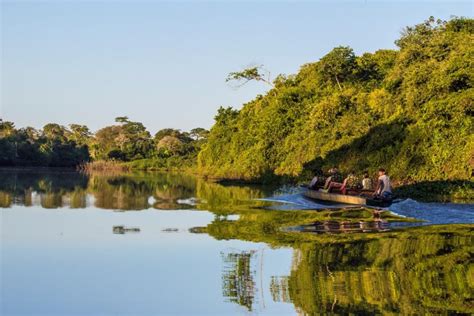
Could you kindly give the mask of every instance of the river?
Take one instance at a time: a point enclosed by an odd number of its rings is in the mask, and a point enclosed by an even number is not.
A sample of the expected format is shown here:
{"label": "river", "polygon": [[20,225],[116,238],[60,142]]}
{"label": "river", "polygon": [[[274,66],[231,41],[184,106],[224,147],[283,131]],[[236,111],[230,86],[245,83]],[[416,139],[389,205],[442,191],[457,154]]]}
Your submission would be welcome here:
{"label": "river", "polygon": [[[419,203],[410,199],[395,204],[383,214],[388,223],[383,229],[366,233],[356,232],[311,233],[285,229],[313,223],[373,221],[371,211],[360,209],[341,211],[338,207],[332,210],[303,198],[298,188],[275,188],[259,186],[225,186],[186,175],[170,173],[97,174],[87,175],[70,171],[21,170],[0,172],[1,266],[1,315],[206,315],[313,315],[321,313],[391,314],[474,313],[474,233],[474,204]],[[410,216],[424,221],[405,222]]]}

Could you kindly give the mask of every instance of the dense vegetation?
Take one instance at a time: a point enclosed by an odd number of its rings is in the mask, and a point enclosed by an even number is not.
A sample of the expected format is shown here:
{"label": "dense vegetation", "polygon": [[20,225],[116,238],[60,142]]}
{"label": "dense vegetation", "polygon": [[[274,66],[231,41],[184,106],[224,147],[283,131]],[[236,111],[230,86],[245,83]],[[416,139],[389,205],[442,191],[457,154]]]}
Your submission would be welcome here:
{"label": "dense vegetation", "polygon": [[[268,93],[244,105],[242,109],[220,108],[206,143],[198,156],[199,169],[203,174],[214,177],[260,181],[274,176],[295,177],[308,177],[313,170],[337,165],[344,171],[372,171],[381,166],[387,167],[394,178],[400,180],[422,180],[471,179],[474,162],[473,86],[474,34],[474,19],[455,18],[447,22],[430,19],[424,23],[406,28],[396,43],[400,50],[382,50],[357,56],[350,47],[337,47],[317,62],[304,65],[296,75],[277,77]],[[237,79],[264,81],[257,68],[229,75],[229,80]]]}
{"label": "dense vegetation", "polygon": [[393,179],[413,185],[398,194],[405,197],[415,190],[421,197],[434,188],[440,195],[462,197],[471,196],[474,189],[472,179],[474,160],[473,80],[474,72],[474,19],[455,18],[447,22],[430,19],[424,23],[406,28],[396,43],[400,50],[382,50],[357,56],[350,47],[336,47],[319,61],[304,65],[296,75],[278,76],[273,82],[256,67],[229,74],[227,80],[262,82],[272,87],[265,95],[260,95],[239,110],[220,107],[211,131],[199,128],[186,132],[170,128],[161,130],[152,137],[143,124],[124,117],[116,117],[117,124],[105,127],[93,134],[85,125],[70,124],[69,128],[55,124],[48,124],[39,131],[29,127],[16,129],[12,122],[0,121],[0,166],[76,166],[92,160],[91,168],[104,169],[122,168],[148,170],[192,169],[208,177],[236,180],[265,181],[277,177],[307,179],[317,169],[339,166],[343,172],[368,170],[372,172],[381,165],[387,168]]}
{"label": "dense vegetation", "polygon": [[143,169],[164,169],[175,166],[192,165],[202,144],[206,138],[208,131],[202,128],[197,128],[187,132],[169,128],[160,130],[152,137],[142,123],[130,121],[127,117],[119,117],[115,119],[118,124],[105,127],[92,134],[87,126],[72,124],[67,128],[58,124],[51,123],[46,125],[39,131],[31,127],[16,129],[13,122],[0,121],[0,166],[36,166],[59,167],[74,167],[89,161],[112,161],[116,163],[103,164],[99,163],[96,165],[108,167],[123,166],[123,163],[130,163],[132,168]]}
{"label": "dense vegetation", "polygon": [[74,124],[70,125],[70,129],[67,129],[57,124],[52,123],[45,125],[40,132],[31,127],[16,129],[13,123],[0,120],[0,166],[13,166],[17,165],[24,166],[53,166],[62,167],[75,166],[81,163],[89,160],[89,152],[87,144],[88,138],[90,134],[86,127]]}
{"label": "dense vegetation", "polygon": [[[39,131],[29,127],[16,129],[12,123],[0,121],[0,166],[74,166],[90,161],[110,161],[140,169],[156,169],[191,166],[198,160],[200,171],[205,175],[231,179],[262,180],[276,176],[305,177],[315,169],[338,165],[344,170],[373,170],[384,165],[397,180],[424,180],[429,190],[451,195],[455,186],[472,193],[472,174],[474,162],[473,98],[474,20],[457,18],[447,22],[431,20],[406,30],[397,42],[399,51],[383,50],[356,56],[349,47],[337,47],[316,63],[304,65],[295,76],[280,76],[272,83],[273,87],[265,96],[259,96],[239,110],[220,108],[211,132],[197,128],[188,133],[166,128],[152,136],[141,123],[122,117],[116,119],[118,124],[106,127],[92,134],[86,126],[49,124]],[[267,196],[261,188],[220,185],[184,175],[170,173],[148,176],[142,174],[108,175],[48,173],[44,175],[21,171],[20,174],[1,174],[0,191],[0,207],[9,207],[14,204],[33,205],[38,202],[45,208],[86,208],[90,202],[99,208],[115,210],[173,209],[197,209],[211,212],[215,217],[207,226],[190,229],[191,233],[206,233],[216,239],[264,242],[274,247],[293,247],[294,253],[293,266],[288,276],[278,276],[270,286],[273,299],[291,301],[303,314],[407,314],[472,313],[473,273],[473,225],[443,225],[369,234],[313,234],[292,232],[281,228],[323,221],[373,221],[373,213],[365,208],[348,211],[289,211],[262,209],[268,202],[254,199]],[[223,253],[222,287],[224,296],[251,311],[255,308],[256,283],[252,274],[256,251]],[[424,197],[427,188],[420,182],[404,187],[408,196]],[[261,81],[257,68],[242,75],[232,72],[231,79],[248,78]],[[383,212],[382,218],[402,221]]]}

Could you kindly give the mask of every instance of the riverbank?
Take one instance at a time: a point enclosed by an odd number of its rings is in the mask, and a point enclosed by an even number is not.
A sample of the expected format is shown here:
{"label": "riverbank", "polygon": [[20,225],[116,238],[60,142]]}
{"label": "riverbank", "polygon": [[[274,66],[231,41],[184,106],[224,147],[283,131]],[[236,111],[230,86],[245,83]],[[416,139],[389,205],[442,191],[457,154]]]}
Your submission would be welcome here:
{"label": "riverbank", "polygon": [[195,174],[196,166],[195,161],[185,157],[174,156],[166,158],[142,159],[125,162],[114,160],[100,160],[86,163],[79,166],[79,169],[87,172],[98,171],[158,171],[165,172],[169,171],[180,172],[185,172]]}
{"label": "riverbank", "polygon": [[[43,167],[0,167],[0,171],[18,171],[22,172],[35,171],[61,171],[68,172],[76,170],[88,173],[95,173],[93,172],[116,174],[132,172],[173,172],[186,174],[196,176],[212,182],[216,182],[225,186],[242,186],[263,185],[274,188],[279,186],[292,185],[296,186],[302,183],[306,183],[311,180],[298,177],[275,176],[252,180],[223,178],[204,176],[199,173],[194,162],[182,159],[144,159],[129,162],[107,161],[97,161],[84,164],[77,168]],[[474,201],[474,181],[466,180],[405,181],[394,179],[394,192],[397,197],[404,199],[409,198],[426,202],[447,202],[468,203]]]}
{"label": "riverbank", "polygon": [[[410,198],[425,202],[446,202],[469,203],[474,201],[474,181],[466,180],[446,180],[424,181],[400,181],[395,179],[393,183],[394,194],[398,198],[405,199]],[[287,177],[275,177],[273,181],[266,179],[266,181],[236,179],[214,178],[209,178],[214,181],[224,185],[253,185],[257,184],[274,185],[298,185],[310,183],[310,179],[295,178]]]}
{"label": "riverbank", "polygon": [[408,198],[415,199],[420,201],[429,202],[433,201],[446,202],[468,203],[474,201],[474,181],[464,180],[439,180],[435,181],[422,181],[399,185],[394,188],[394,193],[400,198]]}

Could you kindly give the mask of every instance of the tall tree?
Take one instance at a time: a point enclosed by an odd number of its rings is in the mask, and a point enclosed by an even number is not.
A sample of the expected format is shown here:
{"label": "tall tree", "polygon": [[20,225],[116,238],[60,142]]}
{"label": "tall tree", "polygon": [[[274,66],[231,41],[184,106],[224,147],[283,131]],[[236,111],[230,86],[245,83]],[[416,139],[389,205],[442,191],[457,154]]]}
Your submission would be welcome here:
{"label": "tall tree", "polygon": [[89,142],[92,136],[92,134],[87,126],[83,125],[75,124],[71,124],[69,125],[71,133],[70,132],[69,139],[73,141],[77,144],[82,146],[83,145],[87,145]]}
{"label": "tall tree", "polygon": [[322,80],[326,80],[330,82],[336,82],[340,90],[342,90],[342,82],[350,78],[356,66],[356,57],[351,47],[340,46],[335,48],[330,52],[323,57],[318,64],[319,71],[322,77]]}
{"label": "tall tree", "polygon": [[3,121],[1,118],[0,121],[0,137],[7,137],[14,133],[15,129],[14,123],[9,121]]}
{"label": "tall tree", "polygon": [[190,131],[190,136],[196,140],[201,140],[206,139],[209,133],[209,131],[203,128],[198,128],[200,127],[196,128],[195,128]]}

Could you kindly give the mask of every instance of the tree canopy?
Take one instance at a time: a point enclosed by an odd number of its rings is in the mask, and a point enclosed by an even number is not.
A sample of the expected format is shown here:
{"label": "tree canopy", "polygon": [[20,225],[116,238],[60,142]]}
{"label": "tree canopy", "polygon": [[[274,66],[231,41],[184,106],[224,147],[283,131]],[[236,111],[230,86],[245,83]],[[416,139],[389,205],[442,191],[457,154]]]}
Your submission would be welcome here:
{"label": "tree canopy", "polygon": [[[265,95],[257,97],[239,110],[220,108],[206,143],[199,155],[198,163],[201,174],[218,177],[253,180],[260,180],[277,176],[308,176],[315,170],[339,165],[343,171],[374,171],[381,166],[386,167],[394,178],[401,180],[468,179],[472,176],[474,161],[473,85],[474,67],[474,24],[471,18],[454,18],[449,21],[441,21],[430,18],[426,22],[405,29],[396,43],[400,50],[382,50],[357,56],[350,47],[341,46],[335,48],[316,62],[303,65],[296,75],[279,77],[278,84]],[[255,70],[245,75],[257,76]],[[234,78],[246,77],[237,73]]]}
{"label": "tree canopy", "polygon": [[214,126],[208,131],[200,127],[187,132],[167,127],[159,131],[153,137],[142,123],[133,121],[126,116],[117,117],[114,124],[91,133],[87,126],[72,124],[67,127],[54,123],[46,124],[40,131],[30,127],[16,129],[14,123],[0,120],[0,165],[74,166],[90,160],[114,160],[125,162],[148,160],[160,160],[159,167],[174,159],[176,166],[186,161],[197,162],[198,172],[207,176],[253,181],[276,177],[307,177],[316,170],[337,165],[344,171],[373,171],[381,166],[386,167],[394,178],[405,181],[470,179],[473,173],[474,161],[473,81],[474,71],[474,20],[469,18],[454,18],[448,21],[436,20],[432,17],[423,23],[405,28],[396,43],[398,50],[384,49],[358,56],[347,46],[336,47],[317,61],[303,65],[296,75],[280,75],[272,82],[261,66],[250,67],[241,71],[230,73],[226,80],[246,83],[252,80],[268,83],[272,88],[264,95],[259,95],[239,110],[221,106],[216,113]]}
{"label": "tree canopy", "polygon": [[14,166],[36,166],[73,167],[92,160],[113,160],[125,162],[147,159],[156,159],[178,157],[195,161],[197,154],[208,135],[208,131],[202,128],[195,128],[190,133],[172,129],[165,129],[158,132],[153,139],[142,123],[132,121],[126,116],[114,119],[119,124],[103,127],[93,134],[86,125],[70,124],[68,128],[55,123],[46,124],[40,132],[31,127],[16,129],[13,122],[0,120],[0,165]]}

